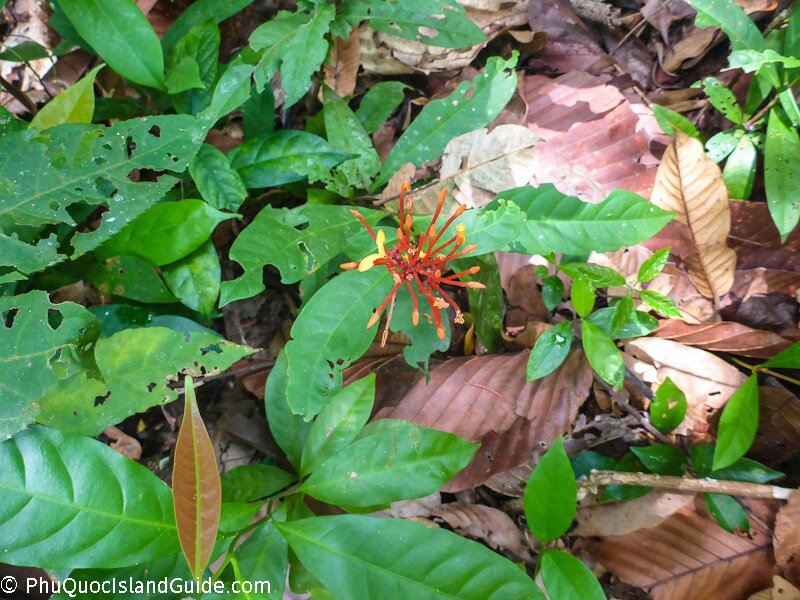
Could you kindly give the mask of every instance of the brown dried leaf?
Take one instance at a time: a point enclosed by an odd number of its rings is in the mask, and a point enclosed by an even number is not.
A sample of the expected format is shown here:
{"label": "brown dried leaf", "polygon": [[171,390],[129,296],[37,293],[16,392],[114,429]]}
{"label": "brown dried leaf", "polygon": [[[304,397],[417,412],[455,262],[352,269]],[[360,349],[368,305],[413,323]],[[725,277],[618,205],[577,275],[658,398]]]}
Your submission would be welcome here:
{"label": "brown dried leaf", "polygon": [[[607,537],[599,541],[589,541],[582,544],[597,561],[624,581],[648,591],[655,600],[739,600],[770,584],[773,565],[770,534],[752,518],[752,535],[750,539],[726,532],[702,509],[689,506],[682,509],[657,526],[624,535]],[[767,513],[763,505],[750,503],[759,512]]]}
{"label": "brown dried leaf", "polygon": [[784,244],[781,244],[779,234],[772,220],[766,203],[732,200],[730,204],[732,219],[732,227],[728,244],[736,251],[740,269],[750,269],[762,267],[770,269],[781,269],[789,271],[800,272],[800,228],[796,228],[789,236]]}
{"label": "brown dried leaf", "polygon": [[334,38],[334,43],[330,53],[330,57],[324,71],[325,83],[341,97],[347,97],[352,95],[355,89],[357,76],[361,60],[360,32],[358,28],[353,28],[348,39]]}
{"label": "brown dried leaf", "polygon": [[569,533],[578,537],[624,535],[645,528],[650,528],[658,525],[679,510],[693,501],[693,495],[658,490],[639,498],[624,502],[593,504],[579,507],[576,514],[577,526]]}
{"label": "brown dried leaf", "polygon": [[509,515],[495,508],[478,504],[466,504],[457,502],[444,504],[432,511],[431,516],[444,520],[457,534],[485,542],[492,549],[510,552],[519,560],[530,560],[530,550],[520,530]]}
{"label": "brown dried leaf", "polygon": [[786,579],[794,585],[800,585],[800,492],[795,491],[790,496],[787,502],[778,512],[776,518],[774,537],[774,545],[776,561]]}
{"label": "brown dried leaf", "polygon": [[672,340],[711,351],[724,352],[763,359],[770,358],[793,343],[775,333],[754,329],[738,323],[730,322],[723,322],[699,324],[691,324],[673,319],[661,321],[660,327],[652,333],[658,337]]}
{"label": "brown dried leaf", "polygon": [[103,430],[103,434],[113,440],[109,446],[128,458],[135,461],[140,459],[142,455],[142,447],[137,439],[127,434],[115,426],[109,426]]}
{"label": "brown dried leaf", "polygon": [[667,149],[658,170],[651,200],[656,206],[676,212],[676,221],[688,227],[694,247],[694,254],[685,258],[692,281],[701,293],[716,301],[732,287],[737,255],[726,244],[731,221],[727,192],[719,167],[710,159],[706,157],[702,143],[677,131],[675,141]]}
{"label": "brown dried leaf", "polygon": [[777,575],[773,576],[773,587],[761,591],[750,596],[747,600],[800,600],[800,590],[785,579]]}
{"label": "brown dried leaf", "polygon": [[562,366],[548,377],[532,382],[526,381],[525,374],[529,353],[500,354],[449,359],[431,372],[429,384],[421,378],[395,407],[385,407],[378,412],[377,418],[403,419],[419,425],[451,432],[465,439],[482,444],[471,464],[463,470],[445,487],[444,491],[457,491],[480,485],[493,474],[512,469],[528,461],[534,448],[542,451],[560,434],[567,430],[588,394],[592,378],[592,372],[582,352],[574,351]]}
{"label": "brown dried leaf", "polygon": [[712,302],[700,293],[686,274],[673,265],[667,264],[661,273],[649,283],[647,289],[664,294],[676,303],[681,312],[684,319],[690,322],[701,323],[719,320]]}
{"label": "brown dried leaf", "polygon": [[174,464],[172,480],[176,523],[181,547],[193,575],[197,578],[201,576],[211,556],[219,526],[221,503],[221,483],[214,449],[197,406],[192,377],[185,377],[185,406],[183,419],[175,448]]}
{"label": "brown dried leaf", "polygon": [[794,394],[783,388],[768,386],[759,386],[759,424],[755,440],[749,454],[755,459],[776,466],[788,459],[800,450],[800,401]]}

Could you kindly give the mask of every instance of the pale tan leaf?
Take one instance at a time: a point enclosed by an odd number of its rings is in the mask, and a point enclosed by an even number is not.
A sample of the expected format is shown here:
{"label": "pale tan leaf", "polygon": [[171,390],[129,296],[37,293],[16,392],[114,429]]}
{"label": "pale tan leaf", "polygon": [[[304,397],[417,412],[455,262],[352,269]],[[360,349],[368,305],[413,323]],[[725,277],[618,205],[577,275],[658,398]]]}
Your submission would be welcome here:
{"label": "pale tan leaf", "polygon": [[800,491],[795,491],[790,496],[787,502],[778,512],[776,519],[774,538],[774,545],[776,561],[786,579],[794,585],[800,585]]}
{"label": "pale tan leaf", "polygon": [[324,70],[324,82],[341,97],[348,97],[354,93],[358,71],[360,66],[361,56],[360,32],[358,28],[353,28],[348,39],[335,37],[329,60]]}
{"label": "pale tan leaf", "polygon": [[664,491],[655,491],[647,495],[630,501],[587,505],[578,507],[575,519],[578,525],[569,533],[579,536],[599,536],[622,535],[636,531],[642,528],[650,528],[656,526],[693,501],[693,495]]}
{"label": "pale tan leaf", "polygon": [[692,282],[706,297],[718,299],[732,288],[737,255],[726,244],[731,222],[727,191],[719,167],[710,159],[706,157],[702,143],[677,131],[675,140],[667,149],[658,170],[651,198],[653,204],[676,213],[675,220],[687,227],[694,247],[694,254],[685,258]]}
{"label": "pale tan leaf", "polygon": [[711,351],[724,352],[746,356],[766,359],[773,356],[790,345],[791,341],[774,333],[755,329],[739,323],[731,322],[723,322],[699,324],[691,324],[673,319],[661,321],[660,327],[652,333],[657,337],[669,339]]}
{"label": "pale tan leaf", "polygon": [[176,444],[172,480],[176,522],[181,548],[193,575],[197,578],[201,577],[213,550],[220,521],[221,499],[221,483],[214,449],[197,406],[195,394],[191,377],[185,377],[185,406],[183,419]]}
{"label": "pale tan leaf", "polygon": [[758,514],[759,519],[751,519],[752,533],[750,538],[738,536],[724,531],[706,512],[700,499],[680,510],[657,526],[624,535],[607,537],[599,541],[588,541],[581,544],[603,566],[627,583],[645,589],[656,600],[740,600],[770,584],[773,566],[770,534],[758,523],[770,519],[768,506],[750,501],[747,506]]}

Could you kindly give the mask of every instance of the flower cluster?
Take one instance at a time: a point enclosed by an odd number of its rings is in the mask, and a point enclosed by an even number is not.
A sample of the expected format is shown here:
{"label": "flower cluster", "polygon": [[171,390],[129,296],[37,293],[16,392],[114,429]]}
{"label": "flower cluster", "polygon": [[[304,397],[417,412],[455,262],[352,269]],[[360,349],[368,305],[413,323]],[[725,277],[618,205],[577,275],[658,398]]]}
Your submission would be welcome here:
{"label": "flower cluster", "polygon": [[385,246],[386,237],[383,230],[374,231],[357,211],[350,211],[366,228],[376,243],[377,251],[358,262],[340,265],[344,270],[355,269],[365,271],[376,266],[384,266],[393,276],[394,286],[367,324],[368,328],[376,324],[388,304],[389,310],[381,344],[385,345],[398,290],[404,285],[408,288],[413,303],[412,322],[415,327],[419,321],[419,297],[424,298],[430,307],[432,316],[439,338],[446,337],[440,310],[451,306],[456,312],[455,322],[460,324],[464,322],[461,310],[452,296],[442,289],[443,284],[471,288],[485,288],[481,283],[459,281],[459,277],[477,273],[481,267],[476,266],[458,273],[443,275],[448,268],[448,262],[474,251],[477,245],[465,245],[466,236],[463,224],[456,225],[456,234],[447,241],[441,241],[442,237],[458,216],[462,215],[466,207],[460,206],[437,233],[436,225],[447,194],[445,190],[440,193],[436,209],[430,224],[415,245],[411,240],[413,221],[412,211],[413,200],[406,197],[411,185],[407,183],[401,188],[399,216],[400,226],[397,231],[397,243],[388,251]]}

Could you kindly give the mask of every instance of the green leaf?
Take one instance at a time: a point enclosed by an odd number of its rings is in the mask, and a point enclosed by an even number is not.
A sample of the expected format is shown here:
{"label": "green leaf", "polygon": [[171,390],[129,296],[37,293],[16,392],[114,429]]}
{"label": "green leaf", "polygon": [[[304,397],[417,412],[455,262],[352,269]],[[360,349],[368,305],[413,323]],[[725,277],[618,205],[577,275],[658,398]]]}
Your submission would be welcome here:
{"label": "green leaf", "polygon": [[135,256],[116,256],[95,264],[85,273],[85,277],[102,293],[115,296],[119,296],[147,303],[174,303],[177,299],[170,291],[151,263]]}
{"label": "green leaf", "polygon": [[774,106],[770,112],[767,129],[764,164],[767,201],[770,213],[781,236],[781,241],[785,242],[791,232],[800,220],[800,178],[797,174],[797,158],[800,154],[800,137],[796,128],[792,127],[781,108]]}
{"label": "green leaf", "polygon": [[45,47],[34,41],[25,40],[14,46],[6,47],[0,54],[0,61],[21,62],[28,62],[51,57],[50,51]]}
{"label": "green leaf", "polygon": [[303,131],[281,130],[267,133],[244,143],[236,149],[231,158],[231,164],[239,173],[247,188],[260,188],[277,187],[294,182],[308,180],[315,181],[325,176],[331,168],[353,157],[350,153],[341,152],[319,137]]}
{"label": "green leaf", "polygon": [[307,569],[339,598],[380,598],[384,600],[522,600],[533,597],[536,588],[532,580],[514,564],[482,545],[442,529],[428,527],[412,521],[352,515],[337,515],[312,518],[275,524]]}
{"label": "green leaf", "polygon": [[745,382],[731,397],[726,404],[721,415],[718,430],[717,446],[714,454],[713,469],[717,470],[732,465],[745,454],[750,447],[754,439],[758,424],[758,391],[757,374],[752,374]]}
{"label": "green leaf", "polygon": [[659,126],[666,134],[674,137],[676,130],[695,138],[702,142],[703,137],[692,122],[684,116],[663,106],[654,103],[651,107],[655,117]]}
{"label": "green leaf", "polygon": [[631,447],[630,451],[644,464],[647,469],[653,473],[661,475],[682,476],[686,470],[687,462],[683,453],[677,447],[666,445],[653,445],[644,447]]}
{"label": "green leaf", "polygon": [[440,157],[449,141],[465,133],[484,127],[492,122],[509,101],[516,88],[517,77],[513,70],[517,62],[517,52],[507,62],[497,57],[490,58],[482,74],[476,75],[472,83],[462,82],[450,96],[429,102],[396,143],[386,160],[375,186],[383,185],[404,165],[410,162],[419,167],[423,162]]}
{"label": "green leaf", "polygon": [[94,111],[95,100],[93,86],[96,75],[105,65],[100,64],[80,80],[62,92],[42,108],[31,121],[30,127],[39,130],[44,130],[54,126],[69,123],[91,123]]}
{"label": "green leaf", "polygon": [[201,112],[198,116],[208,127],[212,127],[217,121],[237,109],[247,100],[251,86],[253,67],[245,62],[240,56],[228,63],[214,87],[209,106]]}
{"label": "green leaf", "polygon": [[243,113],[242,124],[244,135],[244,139],[248,141],[259,136],[270,132],[274,130],[275,111],[275,98],[271,87],[267,86],[259,93],[255,85],[251,85],[250,95],[243,105]]}
{"label": "green leaf", "polygon": [[555,275],[544,277],[542,288],[542,298],[548,310],[552,311],[563,299],[565,289],[563,283],[559,277]]}
{"label": "green leaf", "polygon": [[287,108],[295,104],[307,92],[311,85],[311,78],[319,69],[326,55],[329,43],[326,37],[330,24],[335,15],[335,8],[332,4],[324,3],[315,5],[312,15],[301,11],[294,13],[282,11],[274,18],[258,27],[250,36],[250,44],[254,50],[261,52],[261,57],[255,71],[255,79],[259,90],[263,89],[277,72],[280,71],[281,85],[286,93],[284,105]]}
{"label": "green leaf", "polygon": [[786,88],[778,93],[778,98],[783,109],[792,126],[796,127],[800,126],[800,110],[791,88]]}
{"label": "green leaf", "polygon": [[288,366],[287,398],[292,411],[309,419],[318,413],[341,387],[343,370],[360,357],[368,348],[375,336],[375,329],[367,329],[366,325],[375,310],[392,288],[392,278],[385,269],[373,269],[365,272],[349,271],[336,277],[324,286],[311,298],[294,323],[291,333],[293,339],[286,344],[285,348]]}
{"label": "green leaf", "polygon": [[625,286],[626,282],[625,278],[613,269],[599,265],[582,262],[575,262],[573,263],[563,263],[559,265],[559,268],[570,277],[574,279],[583,277],[590,281],[594,287]]}
{"label": "green leaf", "polygon": [[609,336],[619,339],[624,339],[645,336],[657,328],[659,323],[657,319],[642,311],[634,310],[631,314],[629,320],[620,327],[617,331],[612,334],[613,319],[616,315],[616,307],[605,307],[598,310],[584,318],[598,327]]}
{"label": "green leaf", "polygon": [[167,71],[166,82],[167,92],[172,95],[178,94],[194,88],[201,89],[205,87],[200,77],[200,68],[196,60],[189,56],[183,56],[172,64],[168,64]]}
{"label": "green leaf", "polygon": [[45,291],[32,291],[23,295],[0,297],[0,328],[3,340],[0,349],[0,440],[4,440],[33,423],[41,409],[40,400],[48,394],[66,385],[70,378],[93,365],[92,346],[99,333],[99,324],[94,316],[80,305],[70,302],[52,305]]}
{"label": "green leaf", "polygon": [[[65,223],[70,233],[61,239],[61,248],[73,247],[74,257],[92,250],[158,201],[177,181],[174,177],[163,175],[144,181],[133,181],[128,175],[137,170],[182,172],[202,141],[203,134],[194,118],[183,115],[168,115],[120,122],[110,127],[70,124],[53,127],[43,132],[30,130],[0,135],[0,155],[16,157],[14,161],[0,161],[0,266],[12,266],[24,273],[31,273],[65,259],[66,255],[58,253],[55,234],[38,242],[27,242],[17,238],[18,227]],[[101,219],[88,233],[80,232],[72,215],[77,211],[87,215],[102,206],[108,206]]]}
{"label": "green leaf", "polygon": [[773,480],[785,477],[784,473],[771,469],[756,461],[745,458],[741,458],[730,466],[710,472],[707,476],[711,478],[722,480],[728,480],[743,481],[755,483],[767,483]]}
{"label": "green leaf", "polygon": [[659,274],[660,274],[667,262],[670,252],[670,248],[664,248],[656,252],[643,262],[639,269],[637,277],[637,281],[641,283],[648,282],[655,278]]}
{"label": "green leaf", "polygon": [[702,477],[708,477],[712,470],[713,457],[715,452],[716,444],[706,444],[696,443],[691,446],[690,453],[692,467],[697,474]]}
{"label": "green leaf", "polygon": [[542,580],[550,598],[560,600],[605,600],[606,596],[601,586],[590,570],[579,560],[572,555],[558,550],[549,550],[542,556],[541,569]]}
{"label": "green leaf", "polygon": [[583,347],[590,365],[602,379],[617,389],[621,389],[625,376],[625,369],[622,357],[613,340],[604,332],[590,321],[582,320]]}
{"label": "green leaf", "polygon": [[672,219],[673,214],[655,206],[636,194],[621,190],[615,190],[602,202],[593,204],[562,194],[551,184],[545,184],[538,187],[523,187],[503,192],[497,197],[509,200],[519,206],[527,217],[520,234],[506,249],[515,252],[545,255],[554,252],[577,256],[586,255],[592,252],[610,252],[625,246],[633,246],[654,236]]}
{"label": "green leaf", "polygon": [[732,52],[728,57],[730,69],[741,69],[746,73],[757,72],[764,64],[775,63],[781,64],[786,68],[796,68],[800,67],[800,59],[792,56],[785,56],[780,54],[774,50],[767,48],[762,51],[754,50],[740,50]]}
{"label": "green leaf", "polygon": [[711,137],[705,144],[706,154],[712,160],[719,163],[731,153],[736,147],[739,141],[745,133],[744,129],[739,128],[722,131]]}
{"label": "green leaf", "polygon": [[327,406],[319,413],[312,426],[306,439],[302,454],[301,465],[301,476],[311,473],[329,458],[335,455],[349,445],[366,423],[372,411],[375,393],[375,375],[371,374],[366,377],[355,381],[335,395]]}
{"label": "green leaf", "polygon": [[543,377],[553,372],[561,365],[568,355],[572,344],[572,322],[567,321],[559,324],[549,329],[539,336],[530,354],[527,367],[526,380],[532,381]]}
{"label": "green leaf", "polygon": [[615,460],[611,458],[590,450],[584,450],[574,457],[571,462],[574,473],[576,479],[587,475],[594,470],[614,470],[616,464]]}
{"label": "green leaf", "polygon": [[663,433],[669,433],[680,425],[685,417],[687,409],[687,403],[685,393],[667,376],[657,390],[649,408],[650,420],[654,427]]}
{"label": "green leaf", "polygon": [[759,365],[764,368],[800,368],[800,342],[797,342],[774,356],[774,357]]}
{"label": "green leaf", "polygon": [[722,173],[730,198],[747,199],[751,193],[755,177],[757,162],[757,149],[751,140],[750,136],[745,135],[740,138],[734,151],[729,155]]}
{"label": "green leaf", "polygon": [[0,444],[0,490],[3,500],[0,510],[0,545],[3,549],[3,561],[10,564],[56,569],[89,568],[113,568],[136,564],[176,553],[178,545],[170,490],[161,480],[146,468],[96,440],[64,434],[37,425]]}
{"label": "green leaf", "polygon": [[730,40],[734,51],[743,50],[761,50],[766,49],[766,43],[757,27],[742,9],[732,0],[687,0],[688,4],[697,11],[695,25],[702,28],[709,27],[717,27],[723,30]]}
{"label": "green leaf", "polygon": [[220,44],[220,31],[212,19],[193,26],[166,54],[168,92],[172,95],[172,102],[177,111],[195,115],[207,107],[211,102],[218,73],[218,63]]}
{"label": "green leaf", "polygon": [[218,24],[239,12],[251,4],[254,0],[231,0],[221,3],[217,0],[198,0],[183,9],[164,35],[161,42],[165,54],[194,27],[210,20]]}
{"label": "green leaf", "polygon": [[362,98],[356,115],[367,134],[375,134],[383,124],[403,101],[405,96],[405,90],[410,89],[408,85],[398,81],[382,81],[370,87],[366,94]]}
{"label": "green leaf", "polygon": [[165,266],[161,269],[164,279],[172,292],[184,305],[208,317],[212,315],[220,291],[221,269],[218,253],[212,242],[208,240],[193,252],[180,260]]}
{"label": "green leaf", "polygon": [[[357,507],[377,505],[402,500],[419,498],[434,493],[469,463],[478,447],[450,433],[403,422],[396,427],[357,440],[319,466],[300,487],[299,491],[331,504]],[[313,427],[308,439],[312,439]]]}
{"label": "green leaf", "polygon": [[642,301],[655,311],[664,316],[669,317],[681,317],[680,311],[672,300],[663,294],[649,290],[640,290],[639,294]]}
{"label": "green leaf", "polygon": [[[446,351],[450,345],[450,319],[445,315],[443,319],[443,323],[445,334],[444,338],[439,338],[435,325],[432,320],[423,316],[415,327],[412,321],[413,303],[407,288],[401,288],[398,293],[391,324],[391,330],[402,333],[410,339],[412,345],[403,347],[403,355],[407,363],[414,368],[420,368],[427,376],[430,356],[435,351]],[[421,304],[420,315],[430,314],[429,305],[424,300],[420,300]],[[475,290],[481,292],[484,290]]]}
{"label": "green leaf", "polygon": [[[606,485],[600,500],[601,502],[625,500],[629,500],[642,497],[653,490],[649,487],[624,485]],[[612,470],[624,472],[646,472],[647,470],[641,461],[630,450],[623,455]]]}
{"label": "green leaf", "polygon": [[178,372],[194,375],[209,375],[223,371],[236,361],[255,351],[245,346],[240,346],[205,331],[182,332],[160,327],[149,327],[123,330],[107,338],[100,338],[95,345],[95,359],[100,373],[91,377],[85,372],[71,378],[61,387],[40,400],[42,409],[37,421],[70,433],[96,435],[106,427],[120,422],[129,416],[153,406],[166,404],[177,399],[178,391],[168,386]]}
{"label": "green leaf", "polygon": [[571,289],[570,298],[577,314],[581,317],[587,317],[593,308],[595,303],[595,288],[587,278],[583,277],[579,277],[573,280]]}
{"label": "green leaf", "polygon": [[466,274],[459,278],[464,281],[477,281],[485,285],[484,289],[467,288],[467,293],[470,311],[474,317],[475,332],[483,345],[491,352],[495,352],[502,347],[502,335],[505,306],[504,296],[497,261],[493,253],[475,256],[469,255],[460,259],[452,260],[450,264],[455,272],[463,271],[473,266],[480,266],[480,271],[476,274]]}
{"label": "green leaf", "polygon": [[268,376],[264,392],[265,408],[270,431],[278,444],[284,452],[292,465],[299,471],[305,440],[313,424],[304,420],[302,416],[292,413],[286,397],[286,388],[288,380],[286,354],[283,348],[278,354],[275,363]]}
{"label": "green leaf", "polygon": [[478,26],[467,17],[465,9],[453,0],[404,0],[400,2],[375,2],[371,0],[344,0],[337,14],[336,35],[347,38],[348,27],[357,25],[364,20],[368,20],[371,28],[399,37],[432,46],[451,48],[464,48],[485,42],[487,37]]}
{"label": "green leaf", "polygon": [[59,0],[59,5],[79,34],[107,64],[121,75],[133,82],[163,90],[165,86],[164,71],[164,59],[160,42],[148,20],[132,0]]}
{"label": "green leaf", "polygon": [[614,313],[611,324],[610,337],[618,337],[619,331],[624,331],[627,325],[631,320],[633,312],[633,304],[631,295],[629,294],[620,299],[613,307]]}
{"label": "green leaf", "polygon": [[223,502],[250,502],[268,497],[283,489],[295,481],[296,477],[273,465],[259,464],[237,466],[221,476]]}
{"label": "green leaf", "polygon": [[138,217],[113,238],[99,249],[98,254],[104,256],[127,254],[141,257],[158,266],[172,263],[190,254],[208,240],[217,224],[238,215],[221,212],[201,200],[188,199],[177,202],[166,202],[155,205]]}
{"label": "green leaf", "polygon": [[[221,305],[258,294],[264,289],[262,273],[264,265],[272,264],[280,271],[282,282],[288,284],[297,282],[311,274],[337,256],[342,250],[342,240],[347,240],[364,230],[360,222],[354,218],[348,207],[305,204],[293,209],[264,207],[252,222],[235,240],[228,255],[242,266],[243,272],[241,277],[223,283]],[[387,215],[382,211],[360,209],[359,212],[372,227]]]}
{"label": "green leaf", "polygon": [[577,505],[577,488],[574,474],[560,435],[539,461],[533,471],[524,491],[524,510],[529,528],[541,542],[547,542],[558,538],[568,530],[574,517]]}
{"label": "green leaf", "polygon": [[731,495],[704,493],[704,498],[709,514],[713,517],[722,528],[732,533],[736,533],[737,529],[748,532],[750,528],[748,518],[746,513],[740,504]]}
{"label": "green leaf", "polygon": [[702,82],[704,92],[708,97],[711,104],[730,121],[738,125],[742,125],[744,121],[743,115],[737,101],[736,97],[731,90],[723,86],[722,82],[717,77],[706,77]]}
{"label": "green leaf", "polygon": [[[233,577],[240,582],[236,590],[253,590],[247,593],[240,591],[239,596],[233,594],[233,598],[244,600],[282,600],[287,571],[289,564],[287,543],[284,537],[277,529],[273,521],[267,521],[257,528],[236,548],[235,555],[238,569],[228,569],[236,573]],[[264,581],[268,583],[270,587],[255,588],[259,583],[263,585]],[[226,594],[219,598],[231,598]]]}

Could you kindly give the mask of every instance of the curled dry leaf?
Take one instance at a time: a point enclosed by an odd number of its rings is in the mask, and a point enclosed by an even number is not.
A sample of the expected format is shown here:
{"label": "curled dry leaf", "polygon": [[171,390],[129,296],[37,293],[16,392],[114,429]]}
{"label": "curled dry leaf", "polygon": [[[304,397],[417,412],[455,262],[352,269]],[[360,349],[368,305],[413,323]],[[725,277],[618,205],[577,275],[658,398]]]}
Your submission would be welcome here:
{"label": "curled dry leaf", "polygon": [[709,352],[674,341],[660,338],[637,338],[627,343],[624,350],[637,360],[632,362],[627,356],[623,355],[629,368],[646,383],[653,384],[653,391],[668,377],[685,393],[687,401],[687,414],[682,424],[674,432],[681,435],[693,434],[701,436],[708,432],[710,420],[716,412],[722,408],[731,396],[745,382],[745,377],[738,369]]}
{"label": "curled dry leaf", "polygon": [[495,508],[478,504],[466,504],[457,502],[444,504],[432,511],[431,516],[437,517],[445,522],[458,534],[484,542],[492,549],[509,553],[517,560],[527,561],[531,559],[530,550],[520,530],[508,514]]}
{"label": "curled dry leaf", "polygon": [[791,341],[774,333],[755,329],[738,323],[726,322],[691,324],[676,320],[664,320],[652,334],[658,337],[672,340],[711,351],[724,352],[757,358],[768,359],[790,345]]}
{"label": "curled dry leaf", "polygon": [[689,270],[690,279],[702,294],[717,301],[732,287],[737,255],[726,244],[731,221],[727,192],[719,167],[711,159],[707,158],[701,142],[677,131],[675,140],[667,149],[658,170],[651,200],[656,206],[676,212],[675,220],[687,227],[693,245],[692,253],[683,257]]}
{"label": "curled dry leaf", "polygon": [[142,455],[142,449],[141,445],[137,439],[127,434],[115,426],[111,426],[103,429],[103,433],[113,441],[109,446],[128,458],[135,461],[140,459]]}
{"label": "curled dry leaf", "polygon": [[794,585],[800,585],[800,491],[795,491],[790,496],[787,502],[777,513],[773,540],[776,560],[785,578]]}
{"label": "curled dry leaf", "polygon": [[587,396],[592,379],[592,372],[582,352],[574,351],[560,368],[547,377],[531,382],[526,381],[525,375],[529,353],[501,354],[450,359],[432,371],[428,384],[421,378],[395,407],[385,407],[378,412],[377,418],[403,419],[419,425],[451,432],[465,439],[483,444],[470,464],[442,489],[453,492],[480,485],[493,474],[512,469],[527,462],[533,450],[542,451],[560,434],[567,430]]}
{"label": "curled dry leaf", "polygon": [[800,590],[785,579],[777,575],[773,576],[773,586],[750,596],[747,600],[800,600]]}
{"label": "curled dry leaf", "polygon": [[358,28],[353,28],[348,39],[335,38],[328,62],[324,71],[325,82],[339,97],[347,97],[352,95],[355,89],[357,76],[361,60],[361,48]]}
{"label": "curled dry leaf", "polygon": [[768,386],[759,386],[759,424],[755,440],[749,454],[753,458],[774,466],[778,466],[795,454],[800,451],[800,399],[784,388]]}
{"label": "curled dry leaf", "polygon": [[581,544],[598,562],[625,582],[644,589],[650,593],[654,600],[738,600],[770,584],[773,565],[770,533],[760,525],[760,521],[770,521],[770,509],[763,502],[747,502],[749,507],[760,519],[751,519],[752,533],[751,538],[741,537],[724,531],[706,512],[697,499],[694,504],[683,508],[657,526],[618,536],[610,536],[598,541],[586,541]]}
{"label": "curled dry leaf", "polygon": [[654,491],[648,495],[625,502],[594,504],[579,507],[576,514],[577,525],[570,533],[578,537],[623,535],[645,528],[655,527],[679,510],[693,501],[693,495],[662,491]]}

